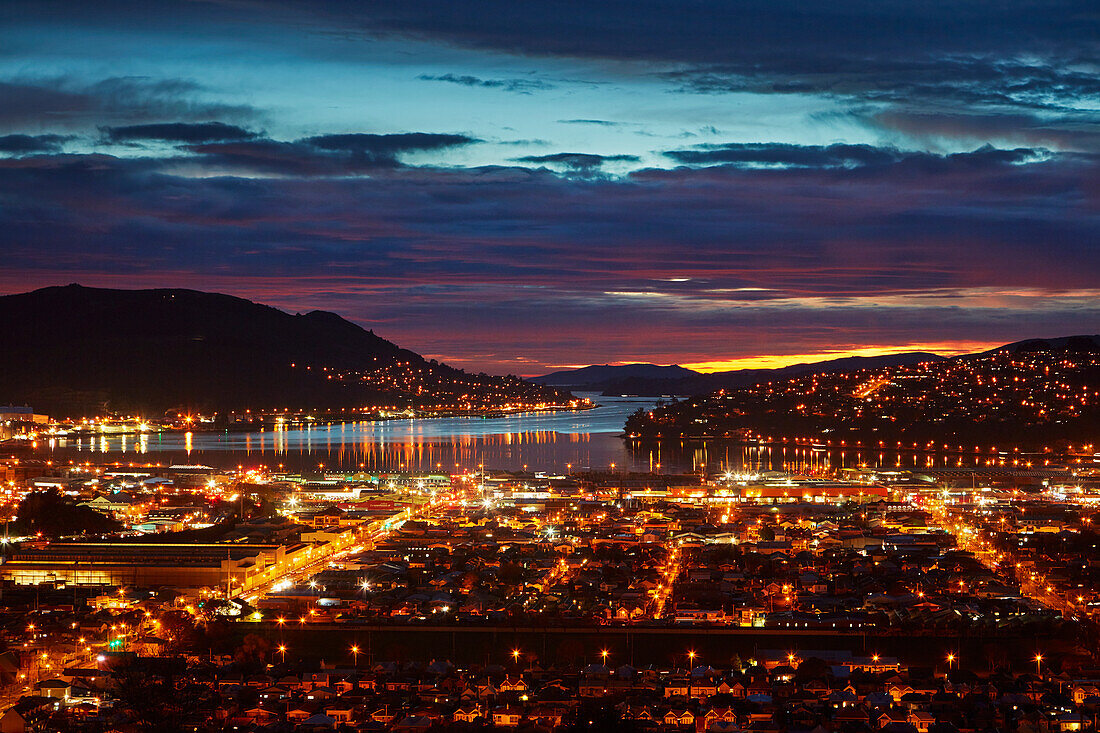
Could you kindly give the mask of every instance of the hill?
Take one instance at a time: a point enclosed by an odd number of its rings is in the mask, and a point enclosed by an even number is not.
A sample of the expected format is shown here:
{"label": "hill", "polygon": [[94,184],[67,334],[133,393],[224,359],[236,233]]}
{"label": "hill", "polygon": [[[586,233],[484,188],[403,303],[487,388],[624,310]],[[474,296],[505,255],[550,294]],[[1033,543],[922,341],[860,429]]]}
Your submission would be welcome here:
{"label": "hill", "polygon": [[112,411],[153,415],[172,410],[308,409],[323,410],[372,406],[457,406],[492,407],[512,403],[532,404],[565,400],[568,396],[552,388],[531,384],[517,378],[471,374],[424,358],[327,311],[294,314],[227,295],[175,289],[131,290],[97,289],[71,285],[0,297],[0,321],[8,358],[0,378],[0,404],[28,404],[53,414],[84,415]]}
{"label": "hill", "polygon": [[703,375],[698,372],[676,365],[664,366],[640,363],[623,365],[593,365],[577,369],[557,371],[546,375],[530,378],[531,382],[547,385],[584,389],[588,391],[603,391],[609,385],[621,383],[627,380],[643,380],[655,382],[673,382]]}
{"label": "hill", "polygon": [[1050,446],[1060,441],[1079,444],[1100,441],[1100,338],[1079,336],[1013,343],[984,353],[904,364],[839,371],[818,371],[701,396],[632,416],[625,427],[629,435],[645,438],[746,437],[766,436],[852,445],[925,445],[930,441],[943,446]]}
{"label": "hill", "polygon": [[922,362],[940,360],[944,357],[924,352],[908,352],[899,354],[869,357],[847,357],[813,363],[802,363],[774,369],[747,369],[708,373],[702,373],[678,366],[658,366],[650,364],[635,364],[616,366],[601,365],[556,372],[529,380],[539,383],[586,391],[597,391],[609,395],[629,394],[650,396],[673,395],[694,395],[739,388],[762,382],[804,374],[837,372],[914,364]]}
{"label": "hill", "polygon": [[986,354],[999,352],[1018,353],[1024,353],[1038,351],[1071,352],[1100,352],[1100,335],[1076,335],[1072,336],[1044,339],[1030,339],[1007,344],[992,350]]}

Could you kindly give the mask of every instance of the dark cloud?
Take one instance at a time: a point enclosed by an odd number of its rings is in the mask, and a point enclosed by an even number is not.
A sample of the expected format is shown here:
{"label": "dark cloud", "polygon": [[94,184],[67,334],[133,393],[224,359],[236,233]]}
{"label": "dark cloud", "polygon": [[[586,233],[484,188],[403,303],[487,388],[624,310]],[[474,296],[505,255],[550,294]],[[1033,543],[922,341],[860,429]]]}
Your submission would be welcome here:
{"label": "dark cloud", "polygon": [[565,119],[557,120],[558,123],[562,124],[591,125],[609,127],[616,127],[624,125],[624,123],[606,120],[596,119],[587,119],[581,118],[579,119]]}
{"label": "dark cloud", "polygon": [[582,172],[591,172],[597,170],[607,163],[612,162],[639,162],[639,157],[632,155],[603,155],[583,153],[573,153],[563,152],[554,154],[525,156],[514,159],[518,162],[546,165],[559,165],[571,170]]}
{"label": "dark cloud", "polygon": [[930,50],[977,55],[1010,47],[1081,49],[1081,43],[1094,44],[1100,22],[1089,5],[1078,0],[1054,0],[1039,7],[1026,0],[1006,0],[993,7],[986,3],[958,3],[936,0],[914,4],[897,0],[850,0],[811,6],[792,0],[750,0],[733,4],[712,0],[689,3],[666,0],[639,3],[620,0],[594,4],[578,0],[558,0],[517,5],[506,0],[486,0],[475,7],[457,6],[442,0],[397,5],[379,0],[355,2],[329,3],[330,19],[359,24],[362,30],[446,40],[460,45],[539,55],[576,56],[616,59],[720,62],[743,58],[846,51],[853,56],[923,53]]}
{"label": "dark cloud", "polygon": [[[1031,0],[959,3],[946,0],[913,3],[896,0],[851,0],[813,5],[791,0],[749,0],[732,4],[721,0],[587,3],[582,0],[553,0],[517,5],[506,0],[488,0],[473,7],[453,5],[442,0],[396,6],[381,1],[330,5],[330,19],[367,36],[402,37],[533,56],[580,58],[630,64],[696,92],[825,95],[870,114],[893,108],[906,113],[953,111],[1001,114],[1024,113],[1072,117],[1071,126],[1100,127],[1100,77],[1095,70],[1100,55],[1100,12],[1083,0],[1056,0],[1038,5]],[[1060,148],[1069,149],[1088,137],[1063,134],[1060,128],[1046,140],[1061,139]],[[979,138],[980,142],[1013,141],[1024,144],[1053,144],[1025,136]]]}
{"label": "dark cloud", "polygon": [[475,87],[504,90],[509,92],[526,93],[549,90],[556,88],[553,84],[537,79],[514,78],[506,79],[485,79],[469,75],[457,75],[448,73],[441,75],[421,75],[416,78],[421,80],[445,82],[470,87]]}
{"label": "dark cloud", "polygon": [[[431,354],[465,357],[475,353],[520,353],[551,362],[563,353],[582,361],[639,357],[773,353],[777,343],[801,353],[857,345],[1026,337],[1038,333],[1086,331],[1099,315],[1100,258],[1093,243],[1100,226],[1100,158],[991,148],[949,157],[870,149],[730,147],[714,166],[645,170],[617,179],[556,174],[546,169],[397,167],[371,170],[372,176],[317,176],[319,161],[334,156],[327,170],[345,171],[352,152],[372,147],[358,139],[325,141],[331,152],[304,141],[211,144],[224,156],[230,146],[252,150],[240,167],[254,167],[264,145],[279,178],[172,176],[180,161],[63,155],[0,159],[0,248],[6,255],[0,286],[10,291],[52,281],[124,285],[171,284],[228,290],[289,307],[324,306],[385,326],[383,333]],[[765,170],[741,164],[746,156],[783,165]],[[302,151],[301,174],[291,174],[292,151]]]}
{"label": "dark cloud", "polygon": [[182,122],[158,123],[112,127],[106,127],[101,130],[107,140],[116,143],[153,141],[175,143],[201,143],[253,139],[259,134],[238,126],[215,121],[213,122],[189,123]]}
{"label": "dark cloud", "polygon": [[800,59],[797,54],[765,65],[739,64],[717,64],[693,66],[667,72],[666,77],[680,82],[694,91],[709,92],[749,91],[763,93],[810,93],[855,98],[868,102],[886,102],[906,105],[931,100],[944,105],[978,104],[1037,110],[1072,110],[1081,100],[1100,94],[1100,81],[1094,73],[1074,69],[1075,64],[1067,58],[1039,57],[1029,62],[1009,60],[997,55],[939,55],[922,53],[915,58],[905,53],[893,58],[868,59],[839,53],[822,66],[812,66],[807,59]]}
{"label": "dark cloud", "polygon": [[944,170],[953,165],[1004,165],[1024,162],[1046,153],[1026,148],[1003,150],[987,147],[967,153],[943,155],[914,151],[903,151],[893,148],[864,145],[836,144],[825,146],[808,146],[778,143],[729,143],[701,145],[689,150],[668,151],[664,154],[681,163],[696,166],[725,165],[748,168],[803,168],[820,169],[893,168],[895,172],[903,167],[920,167],[931,171]]}
{"label": "dark cloud", "polygon": [[19,134],[11,134],[0,137],[0,153],[19,155],[38,153],[51,153],[58,152],[66,141],[71,140],[73,136],[68,136],[52,134],[35,135]]}
{"label": "dark cloud", "polygon": [[430,133],[408,133],[386,134],[350,133],[315,136],[291,142],[263,139],[208,143],[187,146],[187,150],[198,156],[203,165],[232,172],[296,176],[330,176],[351,175],[401,167],[401,154],[425,151],[436,151],[476,143],[477,139],[465,135]]}
{"label": "dark cloud", "polygon": [[361,133],[333,134],[311,137],[301,141],[323,150],[369,154],[373,156],[391,156],[404,152],[435,150],[450,148],[471,144],[480,141],[472,137],[458,134],[423,133],[408,133],[379,134]]}
{"label": "dark cloud", "polygon": [[222,103],[205,99],[205,90],[194,82],[178,79],[153,80],[144,78],[119,77],[88,83],[60,77],[45,79],[14,79],[0,80],[0,129],[25,130],[32,127],[56,129],[91,129],[95,127],[158,121],[166,119],[193,120],[223,119],[245,121],[257,117],[256,111],[245,105]]}

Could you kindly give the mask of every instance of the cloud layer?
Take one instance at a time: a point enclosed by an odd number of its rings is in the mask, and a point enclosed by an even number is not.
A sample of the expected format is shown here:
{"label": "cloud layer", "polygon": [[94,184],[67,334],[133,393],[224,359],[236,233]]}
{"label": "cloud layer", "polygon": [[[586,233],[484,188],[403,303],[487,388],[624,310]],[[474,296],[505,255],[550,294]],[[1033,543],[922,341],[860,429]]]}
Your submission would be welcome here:
{"label": "cloud layer", "polygon": [[968,3],[847,0],[816,6],[791,1],[596,3],[567,0],[475,3],[301,2],[196,4],[15,2],[0,11],[0,292],[68,282],[126,287],[178,286],[227,291],[293,309],[337,309],[410,348],[466,366],[531,374],[566,364],[644,361],[699,363],[766,355],[834,353],[866,347],[959,349],[1029,337],[1096,331],[1100,319],[1100,14],[1081,1]]}

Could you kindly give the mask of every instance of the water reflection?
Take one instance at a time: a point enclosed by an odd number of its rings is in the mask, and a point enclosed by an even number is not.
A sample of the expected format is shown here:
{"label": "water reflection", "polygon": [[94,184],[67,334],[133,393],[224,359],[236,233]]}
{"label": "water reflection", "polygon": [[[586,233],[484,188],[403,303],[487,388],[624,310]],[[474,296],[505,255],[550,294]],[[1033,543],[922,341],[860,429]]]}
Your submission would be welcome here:
{"label": "water reflection", "polygon": [[669,441],[653,443],[631,443],[629,447],[635,465],[648,465],[652,471],[668,468],[710,475],[727,471],[740,472],[776,471],[809,475],[833,475],[840,469],[866,468],[882,471],[915,471],[923,469],[944,469],[1027,465],[1025,459],[1015,459],[987,454],[954,451],[896,450],[837,448],[819,448],[808,446],[746,444],[728,440],[708,440],[704,441]]}
{"label": "water reflection", "polygon": [[823,476],[842,468],[866,467],[881,470],[899,470],[1004,465],[1004,460],[979,454],[812,447],[808,445],[746,445],[724,440],[635,443],[621,438],[622,427],[629,413],[654,406],[655,400],[643,398],[605,398],[589,395],[602,405],[586,412],[528,413],[493,419],[459,418],[351,422],[255,432],[198,432],[51,438],[43,448],[55,457],[76,460],[177,463],[196,462],[225,467],[241,465],[299,470],[336,469],[443,471],[477,467],[555,471],[610,468],[613,463],[620,471],[689,472],[710,475],[727,471],[781,471]]}
{"label": "water reflection", "polygon": [[648,398],[606,398],[590,395],[602,406],[588,411],[549,413],[527,413],[492,419],[470,418],[414,419],[352,422],[250,432],[157,433],[137,441],[133,436],[97,436],[90,438],[58,438],[48,448],[59,457],[105,460],[173,462],[186,461],[225,466],[245,464],[300,469],[333,468],[375,470],[444,470],[482,465],[494,468],[544,470],[607,468],[613,463],[624,469],[641,470],[647,466],[633,464],[633,455],[620,437],[627,415],[640,408],[649,409],[656,401]]}

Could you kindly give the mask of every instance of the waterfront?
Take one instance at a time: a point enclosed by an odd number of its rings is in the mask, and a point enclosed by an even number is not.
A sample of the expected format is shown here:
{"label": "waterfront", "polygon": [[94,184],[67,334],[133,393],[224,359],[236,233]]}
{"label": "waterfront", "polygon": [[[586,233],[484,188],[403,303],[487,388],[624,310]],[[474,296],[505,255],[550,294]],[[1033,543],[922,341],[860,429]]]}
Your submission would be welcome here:
{"label": "waterfront", "polygon": [[223,468],[265,466],[290,470],[343,469],[432,471],[483,466],[495,469],[545,471],[616,470],[658,472],[789,471],[819,475],[841,468],[866,467],[887,470],[977,468],[1004,465],[1004,456],[956,452],[822,447],[789,443],[750,445],[727,439],[670,440],[641,442],[623,440],[622,427],[628,415],[638,409],[649,409],[656,404],[655,398],[615,397],[584,393],[600,406],[584,411],[532,412],[492,418],[459,417],[396,419],[325,424],[264,431],[153,432],[144,434],[53,437],[37,443],[38,454],[58,461],[200,463]]}
{"label": "waterfront", "polygon": [[650,409],[656,402],[654,398],[604,397],[593,394],[578,394],[592,399],[600,406],[589,410],[521,413],[495,418],[460,417],[396,419],[324,424],[307,427],[253,432],[168,432],[126,436],[54,437],[41,446],[56,460],[198,462],[216,466],[263,465],[299,470],[319,467],[376,470],[440,470],[481,465],[509,470],[556,470],[620,467],[640,470],[648,467],[644,455],[635,459],[620,436],[627,416],[638,409]]}

